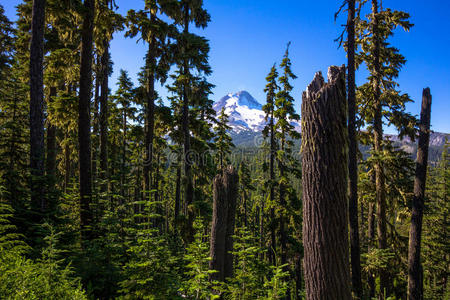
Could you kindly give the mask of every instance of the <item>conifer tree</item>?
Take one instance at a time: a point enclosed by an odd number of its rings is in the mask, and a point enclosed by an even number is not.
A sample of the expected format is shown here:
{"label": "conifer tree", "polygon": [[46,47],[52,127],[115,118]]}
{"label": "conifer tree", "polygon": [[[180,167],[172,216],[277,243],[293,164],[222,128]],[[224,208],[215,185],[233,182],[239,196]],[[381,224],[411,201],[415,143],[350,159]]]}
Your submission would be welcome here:
{"label": "conifer tree", "polygon": [[82,240],[88,240],[92,237],[91,232],[92,212],[90,208],[92,197],[91,159],[90,124],[90,111],[92,80],[93,37],[95,9],[95,1],[91,0],[84,0],[84,8],[82,32],[81,54],[80,73],[80,79],[78,112],[78,132],[79,154],[79,168],[80,200],[80,219],[82,235]]}
{"label": "conifer tree", "polygon": [[224,159],[226,164],[228,160],[227,157],[231,152],[231,148],[235,146],[232,142],[232,139],[228,132],[232,128],[228,124],[228,116],[225,112],[225,107],[223,107],[218,118],[216,125],[216,135],[215,140],[218,158],[219,168],[223,170],[224,164]]}
{"label": "conifer tree", "polygon": [[[356,41],[355,43],[356,36],[355,25],[358,21],[360,9],[363,3],[355,0],[345,0],[339,10],[335,15],[335,20],[340,12],[347,5],[347,22],[344,31],[339,39],[339,46],[343,41],[343,35],[347,31],[347,39],[344,44],[347,54],[348,64],[347,62],[348,112],[348,127],[349,149],[349,220],[351,263],[352,289],[357,298],[362,298],[361,270],[358,213],[358,145],[356,115],[356,89],[355,76],[356,66],[355,61]],[[356,12],[356,1],[359,5],[358,12]]]}
{"label": "conifer tree", "polygon": [[277,157],[279,178],[278,186],[279,190],[278,194],[279,198],[279,224],[281,252],[281,264],[284,265],[287,263],[287,245],[288,239],[287,234],[288,216],[287,199],[292,191],[292,187],[289,183],[289,175],[294,173],[298,174],[296,167],[298,163],[293,156],[293,140],[300,138],[299,132],[295,131],[294,126],[289,122],[300,120],[299,115],[295,112],[294,105],[294,99],[291,94],[293,88],[290,81],[298,78],[293,73],[291,69],[291,61],[289,57],[289,49],[290,43],[288,43],[287,48],[280,66],[282,73],[278,79],[280,87],[280,91],[276,95],[274,117],[276,118],[276,122],[274,126],[276,131],[275,135],[279,145],[279,149],[276,154]]}
{"label": "conifer tree", "polygon": [[[357,56],[356,60],[357,64],[364,62],[370,73],[369,82],[358,88],[358,96],[360,103],[370,103],[370,105],[363,105],[360,112],[361,120],[370,125],[368,128],[370,135],[362,138],[362,143],[373,145],[372,155],[374,159],[376,198],[376,205],[378,248],[384,250],[388,249],[386,214],[386,195],[385,176],[383,164],[383,150],[385,142],[383,140],[383,120],[387,119],[389,123],[396,127],[401,137],[407,135],[414,139],[414,126],[416,122],[414,117],[405,112],[405,104],[411,101],[407,94],[402,94],[396,89],[398,85],[395,81],[401,68],[405,64],[405,59],[398,50],[389,44],[388,38],[392,36],[397,26],[409,31],[412,25],[408,20],[409,15],[404,12],[387,9],[380,9],[378,0],[372,0],[372,12],[368,17],[368,21],[362,20],[358,23],[358,36],[363,37],[358,40],[362,50]],[[385,294],[389,295],[389,280],[387,270],[381,269],[380,274],[380,298]]]}
{"label": "conifer tree", "polygon": [[145,94],[146,100],[144,105],[145,111],[145,134],[144,149],[145,153],[143,170],[144,180],[144,192],[147,196],[151,189],[152,178],[153,150],[154,129],[155,109],[155,102],[157,98],[155,88],[155,81],[159,79],[162,85],[165,82],[170,62],[168,60],[165,47],[167,35],[169,30],[168,25],[157,15],[166,13],[168,0],[153,0],[151,1],[145,1],[145,5],[144,10],[135,11],[130,9],[127,16],[127,24],[128,30],[126,34],[127,37],[134,37],[140,33],[142,40],[148,43],[148,48],[146,56],[145,71],[144,77]]}
{"label": "conifer tree", "polygon": [[[179,0],[174,3],[168,11],[168,15],[174,19],[175,24],[179,29],[176,38],[176,44],[174,56],[174,60],[177,66],[176,74],[173,76],[175,88],[172,90],[177,93],[180,106],[181,124],[179,125],[182,130],[183,144],[184,183],[185,203],[187,211],[187,240],[192,242],[193,236],[193,232],[192,225],[194,221],[194,186],[192,170],[195,162],[192,161],[191,144],[191,131],[193,127],[191,116],[194,112],[189,108],[193,106],[203,107],[212,87],[206,81],[204,77],[211,73],[211,69],[208,63],[209,44],[206,39],[190,32],[190,24],[194,23],[195,27],[200,28],[205,28],[210,20],[210,16],[204,8],[202,0]],[[201,103],[194,103],[197,99]]]}
{"label": "conifer tree", "polygon": [[276,246],[275,233],[275,211],[274,207],[275,191],[275,166],[274,166],[277,147],[275,137],[275,119],[274,115],[275,107],[275,98],[279,88],[277,83],[278,75],[275,64],[274,63],[266,79],[267,83],[264,91],[266,94],[266,103],[262,108],[265,113],[265,119],[268,123],[264,128],[262,133],[265,138],[269,138],[269,177],[268,181],[269,191],[269,197],[270,217],[271,243],[269,247],[269,257],[273,265],[275,262],[275,255],[274,250]]}
{"label": "conifer tree", "polygon": [[44,160],[45,156],[44,141],[44,108],[43,75],[44,43],[45,13],[45,0],[33,0],[32,19],[30,53],[30,157],[31,179],[31,196],[33,206],[37,213],[43,213],[46,209],[47,204],[45,200],[42,179],[44,175]]}

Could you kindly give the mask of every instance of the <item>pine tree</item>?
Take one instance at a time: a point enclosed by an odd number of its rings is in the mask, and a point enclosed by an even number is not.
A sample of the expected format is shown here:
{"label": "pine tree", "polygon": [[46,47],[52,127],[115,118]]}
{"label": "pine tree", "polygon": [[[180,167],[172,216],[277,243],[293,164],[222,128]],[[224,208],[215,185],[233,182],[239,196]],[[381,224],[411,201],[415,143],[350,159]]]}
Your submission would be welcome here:
{"label": "pine tree", "polygon": [[[282,73],[278,79],[280,87],[280,91],[276,95],[274,115],[276,122],[274,126],[276,138],[279,144],[279,149],[276,154],[278,166],[279,179],[278,186],[279,190],[278,194],[279,198],[279,229],[280,233],[281,265],[287,264],[288,255],[287,251],[288,235],[288,212],[290,211],[287,206],[289,195],[294,191],[290,182],[289,175],[295,174],[299,174],[297,167],[298,163],[293,156],[293,150],[294,140],[300,138],[299,132],[295,131],[294,126],[289,122],[300,120],[299,115],[295,112],[294,105],[294,99],[291,94],[293,88],[290,81],[298,78],[293,73],[291,69],[291,61],[289,57],[289,49],[290,43],[288,43],[287,48],[280,66]],[[286,272],[288,269],[286,266],[283,270]]]}
{"label": "pine tree", "polygon": [[215,143],[217,151],[219,169],[223,169],[224,165],[224,159],[226,164],[228,161],[227,155],[231,154],[231,150],[234,146],[232,139],[228,132],[232,128],[228,124],[228,116],[225,112],[225,108],[223,107],[218,118],[216,125],[216,132]]}
{"label": "pine tree", "polygon": [[90,110],[92,82],[93,35],[95,10],[95,1],[91,0],[84,0],[84,8],[82,34],[81,53],[79,94],[78,115],[78,132],[79,154],[79,168],[80,200],[80,217],[82,236],[83,241],[91,239],[92,213],[90,206],[92,201],[91,155],[90,123]]}
{"label": "pine tree", "polygon": [[44,43],[45,13],[45,0],[33,0],[32,17],[30,55],[30,157],[31,179],[31,194],[33,206],[37,214],[44,213],[47,208],[46,198],[45,198],[42,180],[44,175],[44,160],[45,156],[44,141],[44,112],[43,73]]}
{"label": "pine tree", "polygon": [[[370,136],[362,137],[362,143],[373,145],[372,157],[377,158],[374,162],[376,194],[376,205],[378,248],[384,250],[388,249],[386,214],[386,197],[385,172],[383,164],[383,151],[385,143],[383,139],[383,119],[385,118],[398,129],[401,137],[407,135],[414,139],[414,126],[416,122],[414,117],[405,112],[405,104],[410,101],[408,94],[402,94],[396,89],[398,85],[395,81],[401,68],[406,61],[396,48],[392,47],[387,40],[392,35],[397,27],[401,27],[408,31],[412,25],[408,20],[409,15],[403,12],[379,9],[378,0],[372,0],[372,12],[368,17],[368,21],[362,20],[358,23],[358,36],[363,37],[358,40],[362,50],[357,56],[356,60],[357,64],[364,62],[370,73],[369,82],[358,88],[358,101],[363,104],[359,113],[363,121],[370,125],[368,129]],[[387,270],[381,269],[380,274],[380,298],[385,294],[389,295],[389,276]],[[371,105],[363,105],[368,102]]]}
{"label": "pine tree", "polygon": [[277,147],[275,137],[275,119],[274,115],[275,107],[275,100],[276,94],[279,88],[277,84],[278,73],[274,64],[266,78],[267,83],[264,91],[266,94],[266,103],[262,108],[265,113],[265,120],[269,122],[264,128],[262,133],[265,138],[269,138],[269,177],[268,181],[269,191],[269,197],[270,217],[271,243],[269,247],[269,258],[274,265],[275,261],[275,249],[276,245],[275,234],[275,211],[274,207],[275,191],[275,166],[274,166]]}
{"label": "pine tree", "polygon": [[426,193],[427,205],[425,206],[423,231],[423,250],[422,254],[423,262],[423,277],[424,299],[447,299],[450,295],[450,289],[448,283],[448,267],[450,263],[450,255],[449,257],[450,243],[448,237],[448,233],[450,229],[450,222],[448,216],[450,212],[450,201],[448,201],[450,193],[450,160],[449,151],[450,145],[447,140],[442,155],[437,167],[431,168],[429,176],[427,176],[427,186],[429,186]]}
{"label": "pine tree", "polygon": [[[174,60],[177,67],[176,73],[172,77],[174,81],[174,85],[171,91],[177,94],[176,98],[178,102],[180,127],[182,133],[184,173],[183,178],[187,219],[187,230],[186,235],[187,241],[192,241],[193,237],[193,232],[192,225],[194,221],[195,212],[194,201],[194,194],[193,167],[196,162],[192,160],[192,141],[191,130],[195,129],[194,120],[201,120],[203,124],[207,121],[204,114],[209,102],[207,97],[211,92],[212,85],[206,82],[205,77],[211,74],[211,69],[208,63],[209,44],[206,39],[190,32],[190,24],[194,23],[195,27],[200,28],[205,28],[210,20],[210,16],[204,8],[202,0],[180,0],[173,3],[174,5],[168,9],[168,15],[174,19],[175,25],[180,29],[176,36],[176,46],[174,49]],[[200,108],[199,115],[194,113],[194,106]]]}
{"label": "pine tree", "polygon": [[145,94],[146,100],[144,105],[145,109],[145,135],[144,148],[145,154],[143,171],[144,179],[144,190],[147,199],[152,186],[151,187],[152,179],[153,149],[155,110],[155,102],[157,98],[155,88],[155,81],[158,80],[164,85],[170,64],[170,60],[165,53],[169,53],[166,48],[166,40],[170,30],[168,25],[158,16],[159,13],[167,15],[166,6],[170,3],[166,0],[153,0],[151,1],[145,1],[145,5],[144,10],[137,11],[129,10],[127,17],[127,24],[128,30],[126,34],[127,37],[134,37],[140,33],[142,40],[148,43],[148,48],[146,56],[145,71],[144,77]]}

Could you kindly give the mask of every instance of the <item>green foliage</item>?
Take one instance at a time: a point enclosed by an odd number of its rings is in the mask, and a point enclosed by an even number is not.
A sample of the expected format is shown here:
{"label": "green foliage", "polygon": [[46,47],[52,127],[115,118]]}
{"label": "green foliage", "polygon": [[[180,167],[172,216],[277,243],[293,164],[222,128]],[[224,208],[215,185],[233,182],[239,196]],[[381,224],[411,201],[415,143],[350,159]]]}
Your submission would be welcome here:
{"label": "green foliage", "polygon": [[136,228],[131,227],[127,229],[128,233],[127,251],[128,259],[123,268],[123,279],[120,283],[120,292],[125,299],[176,299],[178,296],[178,287],[180,279],[180,253],[177,253],[176,243],[181,242],[174,237],[167,234],[163,235],[159,234],[157,229],[151,228],[153,220],[158,216],[151,212],[151,207],[147,206],[143,215],[137,217],[145,221],[139,223]]}
{"label": "green foliage", "polygon": [[243,227],[237,229],[237,233],[234,237],[234,249],[233,254],[235,258],[236,262],[234,273],[234,277],[229,280],[226,285],[226,299],[258,299],[264,296],[266,293],[264,286],[267,274],[269,274],[270,270],[268,264],[263,260],[261,258],[264,252],[259,246],[259,241],[253,236],[249,230]]}
{"label": "green foliage", "polygon": [[197,218],[194,223],[195,235],[194,240],[187,248],[184,257],[186,268],[185,274],[186,278],[183,282],[180,291],[183,295],[189,299],[216,299],[219,297],[213,292],[219,288],[219,282],[209,282],[209,275],[217,271],[209,270],[209,263],[210,259],[209,254],[209,245],[207,241],[207,237],[204,233],[205,226],[203,219]]}
{"label": "green foliage", "polygon": [[70,265],[64,266],[63,260],[59,259],[61,253],[56,247],[59,235],[50,227],[49,234],[45,239],[47,246],[43,250],[41,259],[33,260],[26,258],[26,253],[29,248],[21,239],[21,236],[14,233],[14,226],[10,224],[9,219],[11,215],[11,208],[2,202],[0,205],[0,277],[0,298],[7,299],[87,299],[81,288],[80,280],[74,277],[74,273]]}
{"label": "green foliage", "polygon": [[423,231],[423,253],[424,299],[450,299],[450,289],[447,283],[448,279],[448,267],[450,264],[450,259],[448,253],[450,253],[450,242],[448,238],[448,233],[450,229],[450,222],[448,216],[450,212],[450,202],[448,201],[450,193],[450,157],[448,151],[450,144],[447,142],[442,158],[437,167],[430,169],[427,182],[426,205],[424,217]]}
{"label": "green foliage", "polygon": [[228,132],[232,128],[228,126],[228,116],[225,112],[225,107],[223,107],[216,123],[216,129],[215,146],[217,150],[217,158],[219,167],[221,170],[224,166],[224,164],[229,162],[228,156],[231,152],[231,150],[234,146],[232,139]]}
{"label": "green foliage", "polygon": [[271,266],[272,271],[273,275],[270,280],[265,282],[264,287],[266,288],[267,292],[266,296],[261,299],[285,299],[289,284],[287,279],[289,278],[289,272],[284,270],[287,265],[278,265],[276,266]]}

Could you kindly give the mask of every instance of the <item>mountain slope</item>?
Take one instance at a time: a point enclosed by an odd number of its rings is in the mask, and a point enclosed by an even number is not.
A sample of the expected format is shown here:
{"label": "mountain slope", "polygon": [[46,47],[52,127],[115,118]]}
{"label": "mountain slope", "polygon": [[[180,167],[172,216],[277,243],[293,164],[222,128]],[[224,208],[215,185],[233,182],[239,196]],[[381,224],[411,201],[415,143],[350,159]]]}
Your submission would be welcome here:
{"label": "mountain slope", "polygon": [[[242,91],[235,93],[231,93],[223,97],[212,106],[218,114],[224,106],[225,108],[225,112],[229,117],[229,125],[232,129],[233,133],[237,134],[243,132],[261,132],[266,124],[264,111],[262,109],[262,105],[246,91]],[[290,122],[299,132],[300,130],[300,122]]]}

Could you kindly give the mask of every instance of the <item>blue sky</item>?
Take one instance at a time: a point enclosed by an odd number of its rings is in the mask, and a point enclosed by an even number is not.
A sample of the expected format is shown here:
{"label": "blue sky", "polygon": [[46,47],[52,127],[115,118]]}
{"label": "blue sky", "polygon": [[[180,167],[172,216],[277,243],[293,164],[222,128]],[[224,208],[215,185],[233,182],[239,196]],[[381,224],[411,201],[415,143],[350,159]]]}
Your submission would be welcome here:
{"label": "blue sky", "polygon": [[[310,1],[286,0],[204,0],[205,6],[211,16],[211,21],[207,29],[198,32],[210,40],[211,49],[210,58],[213,73],[209,79],[216,86],[212,99],[216,101],[228,93],[246,89],[262,104],[265,99],[263,91],[266,75],[273,63],[279,63],[285,50],[287,42],[292,41],[290,50],[294,73],[299,77],[294,82],[294,96],[296,100],[296,110],[300,111],[301,93],[317,71],[326,72],[327,66],[344,64],[346,60],[345,52],[334,41],[342,29],[341,24],[345,22],[344,16],[334,23],[334,14],[341,2],[328,0]],[[430,87],[433,96],[432,119],[432,128],[437,131],[450,133],[450,36],[447,31],[450,27],[450,19],[447,14],[450,10],[450,1],[444,0],[425,1],[419,0],[383,0],[383,6],[403,10],[411,14],[411,21],[415,25],[409,33],[399,30],[391,41],[394,46],[398,47],[407,60],[398,80],[402,91],[408,93],[415,102],[407,106],[408,111],[417,115],[420,109],[421,94],[424,87]],[[116,33],[111,44],[111,51],[114,64],[114,73],[110,82],[114,91],[119,69],[126,69],[134,80],[143,63],[146,47],[142,42],[138,43],[132,39],[125,39],[122,33]],[[116,0],[120,13],[125,14],[128,9],[139,9],[143,6],[144,0]],[[3,5],[9,18],[15,21],[15,6],[21,1],[15,0],[7,0]],[[357,75],[357,83],[362,84],[368,74],[362,69]],[[158,88],[163,98],[166,94],[163,88]],[[391,128],[388,132],[393,133]]]}

